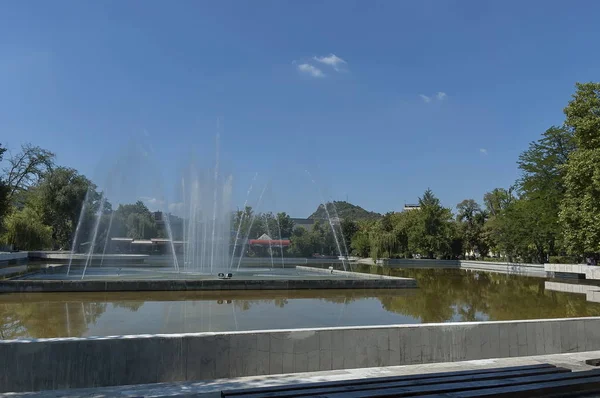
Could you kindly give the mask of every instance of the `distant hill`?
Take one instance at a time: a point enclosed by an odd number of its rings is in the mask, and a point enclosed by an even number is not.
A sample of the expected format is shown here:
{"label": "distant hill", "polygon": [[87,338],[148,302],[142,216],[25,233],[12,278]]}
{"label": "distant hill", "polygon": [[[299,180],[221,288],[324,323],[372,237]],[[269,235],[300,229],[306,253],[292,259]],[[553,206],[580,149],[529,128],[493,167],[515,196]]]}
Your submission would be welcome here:
{"label": "distant hill", "polygon": [[[359,206],[343,201],[334,201],[333,203],[337,212],[338,217],[342,219],[360,220],[377,219],[382,217],[382,215],[378,213],[368,211]],[[327,219],[327,215],[324,206],[321,204],[314,213],[309,216],[309,219]],[[327,209],[332,217],[335,217],[335,213],[332,206],[331,202],[327,202]]]}

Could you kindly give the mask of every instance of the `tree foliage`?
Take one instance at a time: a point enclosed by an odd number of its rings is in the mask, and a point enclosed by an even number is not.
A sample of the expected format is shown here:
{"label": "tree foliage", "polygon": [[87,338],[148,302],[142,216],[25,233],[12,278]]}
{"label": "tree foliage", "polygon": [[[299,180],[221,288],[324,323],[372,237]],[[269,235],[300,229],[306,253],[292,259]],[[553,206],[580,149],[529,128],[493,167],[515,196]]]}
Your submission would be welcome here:
{"label": "tree foliage", "polygon": [[484,226],[487,219],[487,212],[481,209],[480,205],[473,199],[465,199],[457,205],[457,217],[458,226],[462,239],[462,249],[466,252],[482,256],[488,255],[489,248],[484,235]]}
{"label": "tree foliage", "polygon": [[328,220],[327,212],[329,212],[330,217],[337,217],[341,219],[348,219],[357,221],[362,220],[375,220],[381,218],[381,214],[368,211],[361,207],[345,201],[335,201],[331,202],[327,202],[327,208],[322,204],[320,204],[316,211],[308,217],[312,219]]}
{"label": "tree foliage", "polygon": [[3,240],[7,243],[11,245],[16,249],[23,250],[39,250],[51,248],[52,244],[52,232],[51,228],[43,223],[40,214],[30,207],[26,207],[21,210],[14,211],[6,217],[5,224],[5,230]]}
{"label": "tree foliage", "polygon": [[149,239],[157,237],[157,226],[153,214],[142,201],[138,201],[132,204],[119,205],[113,217],[112,234],[115,236],[126,237],[136,239]]}
{"label": "tree foliage", "polygon": [[[80,215],[84,216],[82,232],[87,232],[91,227],[92,219],[100,203],[101,194],[96,191],[96,186],[84,176],[80,174],[74,169],[62,167],[58,167],[47,174],[37,187],[31,189],[28,197],[29,205],[39,208],[43,223],[52,228],[52,237],[55,248],[70,248],[71,243]],[[81,214],[82,206],[87,199],[86,213]]]}
{"label": "tree foliage", "polygon": [[564,110],[566,116],[565,125],[573,134],[577,148],[571,153],[565,167],[564,183],[565,187],[565,194],[561,205],[560,222],[564,232],[564,242],[569,253],[600,254],[600,83],[577,84],[577,90],[572,99]]}
{"label": "tree foliage", "polygon": [[[7,213],[9,209],[9,199],[8,195],[9,193],[9,189],[8,185],[3,176],[0,176],[0,231],[2,230],[3,220],[4,217]],[[2,163],[4,153],[6,152],[6,148],[3,148],[0,142],[0,163]]]}
{"label": "tree foliage", "polygon": [[6,184],[8,187],[8,202],[12,201],[16,195],[34,185],[49,171],[53,169],[55,155],[51,152],[30,144],[23,144],[20,152],[9,157],[8,164],[4,169]]}

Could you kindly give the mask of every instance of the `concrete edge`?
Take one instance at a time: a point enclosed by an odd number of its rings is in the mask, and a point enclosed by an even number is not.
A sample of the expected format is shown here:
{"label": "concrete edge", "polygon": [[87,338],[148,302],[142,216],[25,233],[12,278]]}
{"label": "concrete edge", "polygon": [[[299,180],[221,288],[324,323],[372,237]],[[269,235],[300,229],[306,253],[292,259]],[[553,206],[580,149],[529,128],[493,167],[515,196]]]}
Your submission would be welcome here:
{"label": "concrete edge", "polygon": [[600,316],[596,317],[555,318],[495,321],[456,322],[438,323],[406,324],[369,325],[363,326],[327,327],[315,328],[277,329],[237,331],[208,332],[188,333],[158,334],[147,334],[87,337],[69,337],[28,339],[0,340],[0,345],[5,344],[40,342],[84,341],[109,340],[138,339],[165,338],[198,337],[209,336],[232,335],[246,335],[266,333],[284,333],[307,332],[332,331],[372,330],[396,328],[400,329],[438,327],[440,328],[458,326],[471,326],[512,324],[516,323],[533,324],[544,322],[575,321],[581,320],[600,321]]}
{"label": "concrete edge", "polygon": [[385,280],[383,279],[392,280],[411,280],[411,278],[402,277],[388,276],[376,274],[371,274],[356,272],[349,271],[331,270],[324,268],[320,268],[304,266],[296,266],[295,268],[297,269],[328,274],[347,276],[359,279],[374,279]]}

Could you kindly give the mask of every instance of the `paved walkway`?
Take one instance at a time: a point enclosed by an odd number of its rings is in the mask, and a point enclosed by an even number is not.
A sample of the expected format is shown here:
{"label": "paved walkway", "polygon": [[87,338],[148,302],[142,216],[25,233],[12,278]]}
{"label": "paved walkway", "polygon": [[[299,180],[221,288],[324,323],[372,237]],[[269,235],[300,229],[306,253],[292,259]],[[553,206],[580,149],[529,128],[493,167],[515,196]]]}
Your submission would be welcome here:
{"label": "paved walkway", "polygon": [[144,385],[93,388],[49,391],[30,393],[8,393],[3,396],[44,398],[73,397],[97,398],[104,397],[150,397],[187,396],[199,394],[204,398],[218,398],[222,390],[274,386],[279,385],[342,380],[375,377],[395,376],[432,373],[539,364],[546,363],[570,369],[574,371],[582,371],[596,368],[585,364],[585,360],[600,358],[600,351],[591,351],[587,352],[525,357],[520,357],[441,363],[374,368],[353,369],[332,371],[248,377],[192,382],[164,383]]}

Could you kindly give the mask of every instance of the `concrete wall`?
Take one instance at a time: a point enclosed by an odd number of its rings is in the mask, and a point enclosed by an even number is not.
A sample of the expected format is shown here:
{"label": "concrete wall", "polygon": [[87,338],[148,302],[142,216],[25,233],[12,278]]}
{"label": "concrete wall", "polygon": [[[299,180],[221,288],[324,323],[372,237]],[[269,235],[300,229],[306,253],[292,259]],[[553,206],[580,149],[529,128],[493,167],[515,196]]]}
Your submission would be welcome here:
{"label": "concrete wall", "polygon": [[[393,268],[460,268],[460,260],[447,260],[425,259],[385,259],[384,265]],[[374,264],[372,259],[362,259],[358,262],[372,265]]]}
{"label": "concrete wall", "polygon": [[[531,276],[546,277],[547,275],[543,264],[508,263],[504,262],[475,261],[463,260],[445,260],[423,259],[385,259],[385,266],[392,268],[457,268],[469,270],[474,270],[512,274],[517,274]],[[372,265],[373,261],[370,259],[362,259],[358,262]]]}
{"label": "concrete wall", "polygon": [[600,286],[595,286],[591,285],[581,284],[565,283],[561,282],[545,281],[545,290],[549,290],[563,292],[579,294],[587,294],[588,291],[600,291]]}
{"label": "concrete wall", "polygon": [[134,384],[207,379],[341,369],[454,361],[600,350],[600,317],[590,318],[496,322],[480,322],[343,328],[309,329],[169,335],[146,335],[97,338],[71,338],[32,340],[0,341],[0,392]]}
{"label": "concrete wall", "polygon": [[586,270],[590,267],[584,264],[559,264],[545,263],[544,268],[547,272],[564,273],[572,273],[586,275]]}
{"label": "concrete wall", "polygon": [[460,269],[493,272],[508,274],[515,274],[527,276],[546,277],[547,273],[544,268],[543,264],[512,263],[501,262],[476,261],[460,260]]}
{"label": "concrete wall", "polygon": [[146,280],[15,280],[0,281],[0,293],[66,292],[139,291],[192,291],[249,290],[338,289],[388,289],[417,288],[417,283],[415,279],[407,278],[377,278],[345,279],[328,278],[324,275],[323,279],[243,279],[216,279],[194,280],[177,279],[171,280],[164,279]]}
{"label": "concrete wall", "polygon": [[4,266],[8,266],[9,264],[13,264],[27,261],[28,256],[28,252],[0,252],[0,267]]}
{"label": "concrete wall", "polygon": [[296,266],[295,268],[298,270],[320,273],[329,275],[346,276],[351,278],[368,279],[393,280],[402,279],[406,279],[404,278],[375,274],[371,274],[355,272],[348,271],[334,270],[330,270],[327,268],[319,268],[303,266]]}

